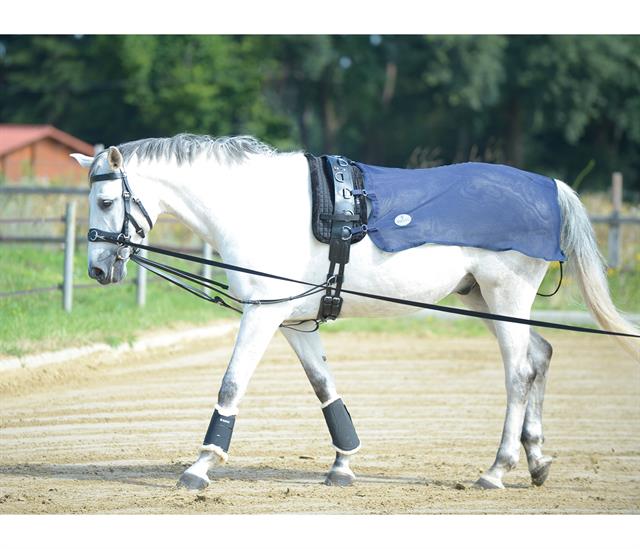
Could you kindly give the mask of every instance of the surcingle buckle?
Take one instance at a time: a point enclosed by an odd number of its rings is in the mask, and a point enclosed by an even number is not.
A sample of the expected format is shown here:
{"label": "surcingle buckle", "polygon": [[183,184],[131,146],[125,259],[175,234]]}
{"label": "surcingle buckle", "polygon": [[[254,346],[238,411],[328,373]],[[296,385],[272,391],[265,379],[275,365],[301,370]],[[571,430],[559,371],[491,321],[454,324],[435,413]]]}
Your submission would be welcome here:
{"label": "surcingle buckle", "polygon": [[329,295],[322,296],[321,307],[321,313],[320,317],[325,319],[334,320],[340,315],[341,308],[343,301],[343,297],[337,297]]}

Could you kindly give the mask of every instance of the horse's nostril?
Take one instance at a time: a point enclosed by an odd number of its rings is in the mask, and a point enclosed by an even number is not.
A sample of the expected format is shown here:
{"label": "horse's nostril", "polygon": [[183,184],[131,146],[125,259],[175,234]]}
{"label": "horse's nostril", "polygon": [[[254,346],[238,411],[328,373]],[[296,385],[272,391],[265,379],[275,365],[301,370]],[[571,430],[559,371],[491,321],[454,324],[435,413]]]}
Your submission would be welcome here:
{"label": "horse's nostril", "polygon": [[98,267],[92,267],[89,273],[90,277],[99,281],[103,280],[105,277],[105,272],[101,269]]}

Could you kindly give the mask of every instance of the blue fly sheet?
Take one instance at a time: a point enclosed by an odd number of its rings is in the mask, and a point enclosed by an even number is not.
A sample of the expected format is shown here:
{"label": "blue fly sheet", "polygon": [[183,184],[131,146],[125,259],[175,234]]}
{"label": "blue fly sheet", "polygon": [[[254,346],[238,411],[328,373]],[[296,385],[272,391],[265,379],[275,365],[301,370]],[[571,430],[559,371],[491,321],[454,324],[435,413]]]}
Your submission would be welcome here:
{"label": "blue fly sheet", "polygon": [[380,167],[357,163],[364,176],[364,186],[373,206],[368,221],[370,237],[377,246],[386,252],[396,252],[427,243],[476,247],[498,251],[515,250],[527,255],[551,261],[565,261],[566,257],[560,248],[561,217],[557,196],[557,187],[553,179],[507,166],[481,163],[465,163],[426,169],[405,169]]}

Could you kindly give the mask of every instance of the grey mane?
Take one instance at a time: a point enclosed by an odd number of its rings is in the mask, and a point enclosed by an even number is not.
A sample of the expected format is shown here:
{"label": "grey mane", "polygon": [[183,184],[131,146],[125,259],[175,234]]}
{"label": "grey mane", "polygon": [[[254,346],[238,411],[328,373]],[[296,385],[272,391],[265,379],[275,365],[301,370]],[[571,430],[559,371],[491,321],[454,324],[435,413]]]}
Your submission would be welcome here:
{"label": "grey mane", "polygon": [[215,138],[207,135],[196,135],[183,133],[172,137],[144,139],[120,144],[118,148],[124,157],[125,162],[135,154],[139,160],[175,160],[180,165],[193,162],[200,155],[213,156],[219,161],[231,163],[239,163],[245,160],[250,155],[258,154],[271,155],[277,152],[274,148],[251,136],[228,136]]}

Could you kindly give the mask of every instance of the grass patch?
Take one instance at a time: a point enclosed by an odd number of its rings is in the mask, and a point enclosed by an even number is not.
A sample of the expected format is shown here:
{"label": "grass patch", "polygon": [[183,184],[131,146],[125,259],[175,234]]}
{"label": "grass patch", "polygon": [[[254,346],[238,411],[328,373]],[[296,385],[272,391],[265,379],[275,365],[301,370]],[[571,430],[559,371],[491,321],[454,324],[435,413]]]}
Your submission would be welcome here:
{"label": "grass patch", "polygon": [[[207,323],[218,319],[237,318],[236,314],[198,299],[163,281],[152,282],[156,277],[149,273],[147,292],[147,303],[143,310],[137,307],[135,284],[103,286],[97,284],[74,291],[73,310],[69,315],[62,308],[62,293],[58,292],[0,298],[0,354],[18,356],[29,353],[100,342],[114,346],[135,340],[136,334],[155,328],[168,328]],[[55,247],[4,245],[0,250],[0,291],[11,291],[56,285],[62,282],[63,252]],[[86,271],[86,252],[77,252],[74,263],[74,276],[76,283],[90,283]],[[137,266],[129,263],[127,280],[135,280]]]}
{"label": "grass patch", "polygon": [[[640,312],[640,270],[610,270],[608,274],[608,281],[611,294],[614,304],[622,311],[633,313]],[[575,279],[567,275],[566,267],[561,287],[558,293],[551,297],[537,297],[534,303],[533,309],[550,310],[587,310],[587,309]],[[543,293],[550,293],[554,291],[558,283],[559,277],[559,270],[558,263],[553,263],[547,273],[539,291]]]}

